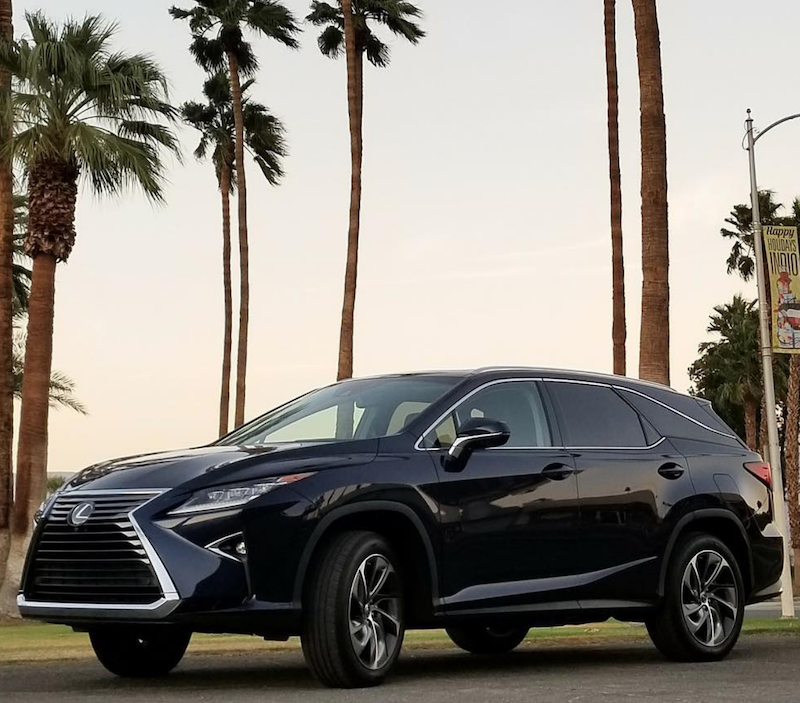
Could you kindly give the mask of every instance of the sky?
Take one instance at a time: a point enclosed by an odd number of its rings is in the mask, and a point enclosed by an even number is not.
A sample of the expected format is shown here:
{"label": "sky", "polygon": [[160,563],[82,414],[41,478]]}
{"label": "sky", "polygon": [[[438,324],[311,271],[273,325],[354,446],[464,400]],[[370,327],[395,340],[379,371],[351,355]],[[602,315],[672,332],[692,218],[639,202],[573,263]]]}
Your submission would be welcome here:
{"label": "sky", "polygon": [[[478,0],[419,0],[428,37],[416,48],[393,39],[391,66],[366,70],[364,184],[361,259],[355,338],[355,375],[491,365],[526,365],[611,371],[611,266],[603,16],[601,0],[500,0],[489,5]],[[97,198],[85,187],[79,196],[76,248],[57,274],[54,367],[73,377],[88,417],[62,409],[51,414],[49,470],[68,473],[109,457],[204,444],[216,438],[222,344],[221,215],[213,168],[191,157],[198,134],[181,127],[185,162],[170,161],[165,205],[155,207],[133,190],[120,199]],[[669,162],[672,386],[684,392],[689,384],[686,372],[704,338],[711,309],[739,292],[754,298],[755,287],[725,273],[728,245],[718,233],[733,204],[749,201],[747,157],[741,146],[748,106],[760,127],[800,109],[796,86],[796,28],[800,23],[800,4],[787,0],[761,0],[757,13],[746,0],[660,0]],[[290,151],[283,185],[274,189],[250,168],[251,317],[247,412],[250,418],[300,393],[335,380],[347,227],[350,169],[344,62],[323,58],[316,47],[316,29],[305,24],[301,50],[291,51],[262,39],[253,41],[262,66],[253,94],[287,124]],[[15,0],[17,34],[25,33],[23,11],[42,9],[54,19],[100,12],[119,23],[117,48],[153,54],[170,77],[174,103],[199,98],[204,75],[188,55],[189,29],[166,14],[171,3],[154,0]],[[641,272],[638,85],[632,12],[628,1],[618,4],[621,137],[630,375],[638,369]],[[800,121],[782,126],[759,143],[759,182],[787,203],[800,193]],[[297,17],[306,16],[308,1],[284,0]]]}

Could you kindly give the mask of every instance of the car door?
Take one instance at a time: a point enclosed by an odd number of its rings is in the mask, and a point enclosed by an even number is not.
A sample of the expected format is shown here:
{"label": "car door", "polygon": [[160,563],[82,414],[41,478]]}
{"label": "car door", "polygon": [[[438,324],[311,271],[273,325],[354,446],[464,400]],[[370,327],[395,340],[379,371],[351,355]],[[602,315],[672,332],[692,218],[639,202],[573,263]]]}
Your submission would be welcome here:
{"label": "car door", "polygon": [[[441,592],[449,612],[502,607],[522,607],[559,600],[565,596],[558,592],[559,578],[570,575],[575,567],[572,557],[578,530],[577,487],[572,457],[562,446],[537,383],[532,380],[504,380],[491,383],[472,392],[443,416],[423,439],[439,471],[440,483],[435,490],[442,523],[442,549]],[[506,446],[474,452],[459,473],[448,472],[443,460],[461,424],[473,417],[504,421],[510,429],[510,438]],[[568,607],[578,606],[573,599]]]}
{"label": "car door", "polygon": [[608,385],[580,382],[548,381],[545,385],[556,407],[565,441],[576,463],[580,510],[580,560],[583,573],[578,596],[583,608],[604,601],[631,602],[648,601],[655,597],[660,565],[660,551],[664,541],[664,518],[674,503],[693,494],[693,486],[683,458],[618,392]]}

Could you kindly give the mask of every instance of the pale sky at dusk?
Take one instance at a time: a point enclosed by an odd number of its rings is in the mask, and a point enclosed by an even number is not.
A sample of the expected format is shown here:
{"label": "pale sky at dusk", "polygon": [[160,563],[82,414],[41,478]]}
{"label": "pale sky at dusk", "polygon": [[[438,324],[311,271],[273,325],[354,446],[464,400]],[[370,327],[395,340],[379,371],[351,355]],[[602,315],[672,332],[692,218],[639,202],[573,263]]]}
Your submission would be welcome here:
{"label": "pale sky at dusk", "polygon": [[[364,193],[361,262],[356,328],[356,374],[504,364],[542,365],[611,371],[611,282],[603,15],[601,0],[419,0],[428,37],[416,48],[394,40],[392,65],[366,73]],[[51,414],[50,471],[72,471],[113,456],[201,444],[216,438],[222,330],[220,205],[212,167],[191,157],[198,135],[188,128],[181,131],[186,160],[170,166],[167,206],[153,208],[138,192],[117,200],[99,200],[84,190],[79,201],[76,250],[57,278],[54,366],[72,376],[89,417],[62,410]],[[672,378],[675,388],[687,390],[686,368],[696,357],[712,307],[740,291],[753,297],[755,288],[725,274],[728,245],[718,234],[731,205],[748,200],[747,154],[740,147],[746,108],[751,106],[759,126],[800,110],[796,84],[796,29],[800,24],[800,4],[789,0],[708,0],[660,0],[669,155],[672,307]],[[324,59],[316,48],[316,29],[307,26],[298,52],[255,39],[262,67],[254,95],[286,122],[291,153],[283,186],[271,189],[251,165],[249,181],[252,291],[248,418],[308,389],[335,381],[349,186],[349,157],[344,62]],[[200,98],[203,74],[187,53],[189,28],[166,15],[171,2],[152,0],[16,0],[17,33],[23,32],[22,11],[40,8],[53,18],[99,12],[119,22],[118,47],[153,54],[171,77],[174,102]],[[629,325],[629,373],[637,374],[640,272],[638,84],[631,3],[618,1],[622,157]],[[778,129],[759,144],[759,180],[785,203],[800,193],[800,128],[800,121]],[[285,0],[298,17],[307,15],[308,1]]]}

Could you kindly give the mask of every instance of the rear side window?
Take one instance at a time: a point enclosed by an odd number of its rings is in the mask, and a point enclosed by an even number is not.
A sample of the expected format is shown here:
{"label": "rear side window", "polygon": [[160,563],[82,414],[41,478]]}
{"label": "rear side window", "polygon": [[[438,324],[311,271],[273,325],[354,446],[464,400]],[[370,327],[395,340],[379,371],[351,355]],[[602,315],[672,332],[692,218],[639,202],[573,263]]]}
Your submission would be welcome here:
{"label": "rear side window", "polygon": [[549,382],[547,386],[561,411],[561,415],[566,426],[567,444],[572,447],[601,448],[634,448],[647,446],[643,427],[638,415],[614,390],[608,387],[573,383]]}
{"label": "rear side window", "polygon": [[[733,431],[709,413],[700,405],[693,408],[694,412],[701,411],[703,419],[695,422],[644,396],[622,389],[625,398],[644,415],[662,436],[723,444],[731,446],[740,446],[740,442],[734,435]],[[711,429],[701,426],[698,421],[707,426]],[[695,403],[694,399],[687,399]],[[712,431],[718,428],[717,432]]]}

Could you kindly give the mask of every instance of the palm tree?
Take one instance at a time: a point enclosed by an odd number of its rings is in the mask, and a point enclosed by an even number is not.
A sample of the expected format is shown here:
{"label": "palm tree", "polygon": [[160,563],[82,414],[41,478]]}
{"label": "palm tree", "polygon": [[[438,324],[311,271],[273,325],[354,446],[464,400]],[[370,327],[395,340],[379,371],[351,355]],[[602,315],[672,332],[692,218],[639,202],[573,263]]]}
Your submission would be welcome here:
{"label": "palm tree", "polygon": [[[752,206],[742,204],[735,205],[729,216],[725,221],[729,227],[722,228],[720,232],[723,237],[733,241],[731,252],[727,261],[727,270],[729,274],[737,272],[743,280],[750,281],[755,272],[753,220],[752,215]],[[779,224],[781,220],[778,213],[783,209],[783,205],[775,201],[773,191],[762,191],[758,194],[762,221],[764,225]]]}
{"label": "palm tree", "polygon": [[116,195],[128,186],[139,186],[151,200],[161,201],[163,179],[162,150],[178,154],[178,144],[171,129],[163,123],[176,117],[174,109],[167,103],[167,81],[159,66],[147,56],[112,52],[111,43],[117,27],[94,15],[57,26],[40,13],[27,13],[26,20],[31,36],[0,49],[0,64],[12,72],[15,87],[12,102],[17,127],[13,148],[14,157],[24,168],[28,184],[29,220],[24,249],[33,262],[20,420],[16,492],[12,520],[12,539],[24,540],[45,487],[47,455],[47,433],[52,357],[55,270],[58,262],[67,260],[75,242],[75,210],[79,181],[83,181],[98,195]]}
{"label": "palm tree", "polygon": [[247,213],[247,190],[244,158],[245,148],[243,106],[241,78],[253,75],[259,66],[251,45],[245,40],[244,29],[272,39],[290,48],[296,48],[299,29],[291,12],[277,0],[195,0],[196,7],[190,10],[174,7],[169,10],[173,18],[188,21],[192,35],[191,52],[200,66],[211,73],[227,66],[229,72],[235,127],[234,157],[238,192],[238,213],[240,272],[240,307],[235,414],[236,428],[244,423],[246,402],[246,382],[249,318],[249,251]]}
{"label": "palm tree", "polygon": [[[59,371],[52,371],[49,386],[49,401],[51,409],[61,407],[70,409],[82,415],[88,414],[86,407],[75,395],[75,383],[70,377]],[[13,397],[17,400],[22,400],[22,393],[24,370],[25,344],[25,334],[16,334],[14,340],[14,347],[12,371]]]}
{"label": "palm tree", "polygon": [[659,26],[657,16],[656,0],[633,0],[640,92],[642,177],[641,182],[642,210],[642,267],[643,275],[640,356],[640,378],[669,385],[670,373],[669,235],[668,230],[666,125],[665,120]]}
{"label": "palm tree", "polygon": [[[0,113],[3,117],[0,123],[0,575],[4,572],[8,550],[12,497],[13,392],[11,384],[13,322],[14,317],[12,283],[13,245],[12,203],[13,183],[12,165],[9,150],[12,134],[11,112],[9,108],[11,92],[11,75],[5,68],[0,67]],[[13,40],[13,13],[12,0],[0,0],[0,43],[7,44]]]}
{"label": "palm tree", "polygon": [[422,16],[421,10],[411,3],[400,0],[341,0],[334,4],[315,0],[311,5],[311,12],[306,19],[311,23],[325,28],[318,38],[319,48],[326,57],[337,58],[344,52],[347,64],[348,105],[351,143],[351,193],[349,217],[348,243],[338,365],[338,380],[351,378],[353,374],[353,344],[359,249],[363,151],[363,70],[364,56],[375,67],[387,67],[390,57],[390,48],[374,33],[372,25],[382,25],[395,35],[416,44],[426,35],[415,21]]}
{"label": "palm tree", "polygon": [[[201,132],[200,142],[195,152],[196,159],[203,160],[211,152],[222,200],[223,259],[223,286],[225,318],[219,424],[219,435],[223,436],[229,432],[229,418],[233,315],[231,274],[230,197],[236,186],[235,149],[235,123],[229,77],[223,69],[207,79],[204,85],[205,103],[187,102],[180,108],[184,121]],[[242,85],[243,122],[246,149],[259,166],[269,183],[277,185],[283,175],[282,160],[286,155],[285,131],[281,122],[270,114],[266,107],[249,99],[246,95],[254,81],[250,80]]]}
{"label": "palm tree", "polygon": [[[757,414],[762,394],[759,339],[759,320],[756,302],[746,300],[737,294],[731,303],[715,307],[707,331],[720,337],[718,341],[702,343],[699,348],[701,356],[689,369],[689,375],[697,392],[712,402],[724,417],[736,416],[736,408],[743,408],[745,439],[751,449],[757,450]],[[734,420],[731,424],[739,424]]]}
{"label": "palm tree", "polygon": [[612,258],[612,298],[613,318],[612,325],[613,365],[615,374],[626,375],[626,346],[627,336],[625,302],[624,258],[622,224],[622,202],[619,133],[618,105],[619,101],[616,44],[616,0],[604,0],[605,20],[605,38],[608,108],[608,128],[610,180]]}

